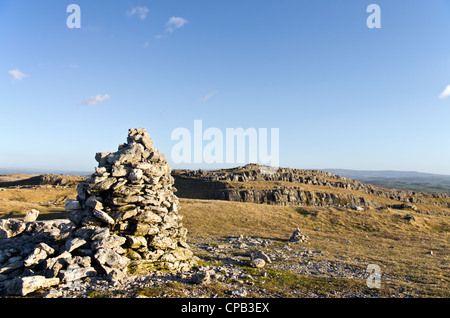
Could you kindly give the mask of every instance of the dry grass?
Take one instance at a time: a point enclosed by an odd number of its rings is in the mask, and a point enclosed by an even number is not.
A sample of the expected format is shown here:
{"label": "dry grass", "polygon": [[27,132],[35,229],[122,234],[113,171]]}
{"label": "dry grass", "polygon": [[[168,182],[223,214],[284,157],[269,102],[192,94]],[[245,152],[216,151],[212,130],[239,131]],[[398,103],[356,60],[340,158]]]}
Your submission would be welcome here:
{"label": "dry grass", "polygon": [[[310,238],[307,248],[313,250],[321,250],[323,259],[344,261],[355,266],[378,264],[386,278],[384,287],[390,290],[405,290],[418,291],[423,295],[450,297],[450,254],[450,224],[448,215],[430,215],[409,211],[385,209],[369,209],[362,211],[331,207],[289,207],[211,200],[181,199],[181,213],[184,217],[183,221],[189,232],[188,238],[220,238],[241,235],[270,239],[283,245],[297,227]],[[76,197],[75,188],[49,187],[37,187],[33,189],[6,189],[0,192],[0,217],[19,217],[33,208],[41,211],[40,219],[64,217],[64,200]],[[414,215],[415,220],[409,221],[405,220],[406,214]]]}
{"label": "dry grass", "polygon": [[[418,290],[421,295],[439,295],[448,297],[450,284],[449,265],[450,235],[449,216],[430,215],[386,209],[370,209],[363,211],[345,209],[314,207],[285,207],[233,202],[181,199],[182,207],[181,213],[185,216],[184,223],[192,237],[222,237],[241,234],[281,241],[286,240],[297,227],[310,237],[309,249],[322,251],[325,259],[340,260],[356,266],[373,263],[379,265],[385,275],[400,278],[400,281],[390,281],[386,287],[393,290],[404,289]],[[403,218],[408,214],[415,216],[415,221],[408,221]],[[432,255],[427,253],[433,251]]]}
{"label": "dry grass", "polygon": [[14,217],[19,218],[32,209],[36,209],[40,211],[40,219],[55,217],[62,217],[64,214],[64,202],[68,199],[76,199],[76,189],[63,187],[39,186],[33,188],[11,189],[3,189],[0,192],[0,218],[9,217]]}
{"label": "dry grass", "polygon": [[293,209],[284,207],[225,201],[211,200],[181,199],[181,214],[185,215],[184,223],[193,236],[221,236],[240,235],[264,237],[276,239],[285,239],[288,232],[292,232],[298,226],[299,214]]}

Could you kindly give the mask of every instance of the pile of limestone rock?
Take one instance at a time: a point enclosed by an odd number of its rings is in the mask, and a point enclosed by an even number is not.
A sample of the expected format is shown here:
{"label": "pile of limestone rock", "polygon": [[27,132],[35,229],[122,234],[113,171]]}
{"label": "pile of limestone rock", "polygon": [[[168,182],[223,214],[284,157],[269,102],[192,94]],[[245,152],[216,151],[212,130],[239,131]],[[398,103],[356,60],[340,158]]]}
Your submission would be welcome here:
{"label": "pile of limestone rock", "polygon": [[0,220],[0,290],[7,294],[25,295],[38,289],[79,280],[85,277],[98,276],[114,280],[123,278],[127,273],[127,268],[164,269],[181,271],[190,269],[194,265],[193,256],[186,241],[187,230],[182,225],[182,217],[178,212],[179,208],[170,167],[165,158],[154,146],[151,138],[143,128],[129,129],[127,143],[119,145],[118,151],[111,153],[96,153],[96,159],[99,163],[95,173],[77,186],[77,200],[67,200],[65,206],[68,213],[68,220],[36,221],[38,211],[32,211],[22,220],[12,219]]}
{"label": "pile of limestone rock", "polygon": [[307,242],[309,238],[308,236],[302,234],[300,229],[298,227],[292,234],[290,238],[289,239],[290,242]]}

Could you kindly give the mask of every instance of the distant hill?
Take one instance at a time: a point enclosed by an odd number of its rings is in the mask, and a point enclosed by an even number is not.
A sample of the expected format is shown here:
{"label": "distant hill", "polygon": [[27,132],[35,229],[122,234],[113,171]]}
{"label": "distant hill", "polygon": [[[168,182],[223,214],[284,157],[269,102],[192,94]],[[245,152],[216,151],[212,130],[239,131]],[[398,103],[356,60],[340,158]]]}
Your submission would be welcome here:
{"label": "distant hill", "polygon": [[92,172],[86,171],[76,171],[78,170],[70,171],[66,170],[38,169],[28,169],[6,168],[0,168],[0,175],[22,174],[31,175],[53,174],[69,175],[74,176],[87,176],[93,173]]}
{"label": "distant hill", "polygon": [[337,175],[382,187],[423,192],[429,192],[450,193],[450,175],[445,175],[425,173],[412,171],[392,171],[388,170],[384,171],[365,171],[341,169],[325,169],[323,170]]}
{"label": "distant hill", "polygon": [[46,174],[42,175],[22,174],[11,174],[9,175],[0,176],[0,187],[6,187],[27,186],[50,185],[69,186],[73,186],[86,179],[87,178],[82,176],[66,175]]}

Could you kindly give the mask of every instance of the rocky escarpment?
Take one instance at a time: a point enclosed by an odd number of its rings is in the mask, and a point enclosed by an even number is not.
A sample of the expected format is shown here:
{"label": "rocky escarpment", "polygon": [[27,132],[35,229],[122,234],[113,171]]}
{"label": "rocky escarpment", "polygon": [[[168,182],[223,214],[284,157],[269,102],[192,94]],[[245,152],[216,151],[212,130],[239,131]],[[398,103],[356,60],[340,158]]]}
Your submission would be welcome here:
{"label": "rocky escarpment", "polygon": [[86,179],[86,177],[80,176],[57,175],[55,174],[45,174],[43,175],[34,176],[27,178],[23,179],[14,181],[8,181],[0,182],[0,188],[15,187],[40,186],[48,186],[46,185],[55,186],[73,186]]}
{"label": "rocky escarpment", "polygon": [[385,206],[387,201],[399,201],[408,204],[426,204],[431,202],[450,208],[450,196],[442,193],[430,193],[380,188],[323,171],[282,168],[275,169],[255,164],[250,164],[245,166],[232,169],[227,169],[215,171],[202,171],[177,170],[173,173],[180,196],[192,195],[191,187],[196,187],[200,198],[207,198],[234,201],[281,205],[296,205],[327,206],[331,205],[373,207]]}
{"label": "rocky escarpment", "polygon": [[365,206],[378,207],[383,205],[375,200],[370,200],[363,196],[359,196],[352,194],[344,194],[330,193],[318,191],[310,191],[297,188],[280,187],[279,189],[227,189],[219,190],[217,194],[210,195],[211,199],[245,202],[249,202],[262,204],[285,205],[327,206],[333,205],[350,206]]}

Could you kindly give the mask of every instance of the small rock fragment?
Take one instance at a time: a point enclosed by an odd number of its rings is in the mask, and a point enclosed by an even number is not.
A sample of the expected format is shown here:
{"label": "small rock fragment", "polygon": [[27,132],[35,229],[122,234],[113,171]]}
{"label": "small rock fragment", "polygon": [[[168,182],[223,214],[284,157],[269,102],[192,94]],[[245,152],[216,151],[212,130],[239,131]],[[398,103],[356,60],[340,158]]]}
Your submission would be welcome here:
{"label": "small rock fragment", "polygon": [[265,266],[266,262],[264,260],[260,258],[255,258],[257,259],[252,259],[249,264],[252,267],[257,268],[261,268]]}

